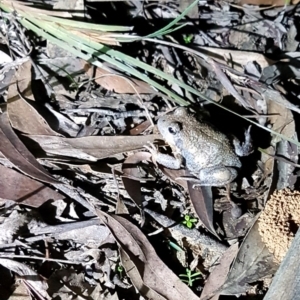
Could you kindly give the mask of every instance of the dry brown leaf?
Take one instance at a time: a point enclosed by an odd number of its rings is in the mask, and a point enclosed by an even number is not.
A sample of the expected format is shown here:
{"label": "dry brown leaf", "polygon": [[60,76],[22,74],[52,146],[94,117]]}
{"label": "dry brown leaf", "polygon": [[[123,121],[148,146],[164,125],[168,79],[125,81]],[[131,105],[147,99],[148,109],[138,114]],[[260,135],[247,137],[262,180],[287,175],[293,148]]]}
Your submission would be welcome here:
{"label": "dry brown leaf", "polygon": [[[210,186],[194,187],[196,188],[193,187],[194,183],[190,181],[188,182],[187,182],[189,194],[191,199],[192,204],[197,214],[197,215],[202,223],[206,228],[209,231],[217,237],[219,238],[214,228],[213,221],[213,201],[212,190]],[[189,172],[185,175],[188,176],[192,176]]]}
{"label": "dry brown leaf", "polygon": [[276,102],[269,99],[267,99],[268,110],[268,114],[273,116],[269,118],[269,122],[273,125],[272,129],[288,137],[288,138],[292,138],[294,136],[295,132],[295,125],[294,118],[292,113],[289,108],[284,107]]}
{"label": "dry brown leaf", "polygon": [[[228,248],[224,253],[217,265],[210,274],[208,278],[201,294],[200,300],[204,299],[206,297],[216,291],[223,285],[225,281],[230,268],[230,266],[238,251],[238,243],[236,243]],[[219,298],[219,294],[217,294],[210,300],[218,300]]]}
{"label": "dry brown leaf", "polygon": [[135,180],[138,181],[143,179],[143,174],[141,174],[141,171],[137,164],[144,162],[142,161],[150,161],[152,156],[149,152],[141,151],[143,152],[139,152],[135,153],[127,158],[122,165],[122,169],[124,176]]}
{"label": "dry brown leaf", "polygon": [[137,135],[141,134],[151,126],[151,122],[149,120],[145,120],[147,121],[143,122],[135,127],[129,130],[130,134],[131,135]]}
{"label": "dry brown leaf", "polygon": [[123,173],[126,177],[122,176],[123,184],[127,192],[130,197],[140,210],[141,216],[141,227],[145,223],[145,218],[142,205],[143,201],[141,190],[141,185],[140,181],[143,177],[138,166],[139,163],[146,160],[150,160],[152,154],[145,152],[138,152],[130,156],[126,159],[122,165],[122,169]]}
{"label": "dry brown leaf", "polygon": [[238,295],[246,292],[251,287],[250,284],[259,280],[266,276],[273,275],[278,268],[278,265],[274,261],[273,255],[271,254],[262,240],[258,230],[258,222],[256,221],[246,236],[232,265],[225,283],[222,287],[220,293],[222,295]]}
{"label": "dry brown leaf", "polygon": [[8,299],[9,300],[32,300],[32,298],[29,291],[28,290],[26,286],[23,282],[18,281],[18,282],[15,283],[13,287],[13,291],[11,295]]}
{"label": "dry brown leaf", "polygon": [[225,64],[226,63],[225,58],[230,61],[234,69],[235,69],[241,72],[244,72],[244,67],[248,62],[252,62],[255,61],[260,65],[262,69],[276,62],[272,60],[271,60],[263,55],[263,54],[247,51],[234,50],[230,49],[231,50],[219,48],[205,47],[200,47],[198,48],[202,49],[205,54],[211,57],[218,62],[221,63]]}
{"label": "dry brown leaf", "polygon": [[159,135],[133,136],[93,136],[78,138],[66,138],[55,136],[30,135],[30,138],[38,143],[43,150],[48,154],[60,156],[72,157],[84,160],[95,161],[118,154],[129,151],[140,149],[149,142],[153,142],[161,136]]}
{"label": "dry brown leaf", "polygon": [[48,294],[47,291],[48,286],[46,282],[34,271],[25,264],[13,260],[2,258],[0,258],[0,264],[6,268],[16,273],[20,277],[21,277],[24,284],[26,284],[29,289],[33,291],[35,295],[38,295],[38,298],[43,297],[42,299],[51,299]]}
{"label": "dry brown leaf", "polygon": [[[39,114],[28,102],[33,101],[35,101],[31,90],[31,62],[27,61],[19,68],[15,75],[13,79],[13,84],[9,86],[8,93],[8,100],[7,109],[9,116],[10,121],[13,127],[21,132],[28,134],[56,135],[59,135],[51,129],[44,119]],[[27,102],[19,95],[19,91],[22,96],[28,100]]]}
{"label": "dry brown leaf", "polygon": [[[119,245],[122,248],[121,255],[123,250],[126,254],[126,259],[130,259],[130,261],[125,263],[129,269],[126,270],[129,276],[133,276],[132,279],[135,280],[137,275],[141,279],[137,285],[142,296],[146,296],[149,288],[151,291],[152,299],[165,299],[180,300],[184,299],[195,300],[199,298],[162,262],[155,252],[153,247],[142,232],[134,225],[122,217],[109,215],[101,211],[98,211],[98,215],[111,231]],[[132,275],[131,270],[135,274]]]}
{"label": "dry brown leaf", "polygon": [[[286,5],[286,0],[241,0],[237,2],[237,3],[241,5],[246,4],[255,5],[260,6],[258,5],[271,6],[282,6]],[[291,0],[290,5],[295,5],[299,3],[299,0]]]}
{"label": "dry brown leaf", "polygon": [[120,46],[120,44],[115,38],[111,36],[111,33],[96,31],[94,31],[90,29],[85,29],[77,28],[79,29],[74,29],[74,27],[63,25],[65,26],[60,26],[64,28],[69,32],[77,36],[79,36],[89,40],[108,45]]}
{"label": "dry brown leaf", "polygon": [[158,293],[153,289],[145,284],[143,279],[138,269],[127,253],[120,246],[120,257],[122,264],[131,280],[131,281],[137,290],[140,291],[141,295],[145,297],[146,299],[161,300],[169,300]]}
{"label": "dry brown leaf", "polygon": [[33,155],[27,149],[12,129],[9,122],[8,117],[6,111],[0,115],[0,139],[1,141],[0,146],[0,150],[5,157],[17,168],[24,173],[36,179],[40,180],[44,182],[53,183],[59,183],[59,181],[55,180],[37,161]]}
{"label": "dry brown leaf", "polygon": [[[140,80],[132,78],[129,78],[122,74],[115,71],[113,73],[102,68],[97,67],[94,77],[96,82],[107,90],[122,94],[137,94],[135,93],[144,94],[150,94],[155,92],[148,84]],[[89,65],[84,61],[82,60],[83,68],[90,77],[93,77],[93,73],[91,65]]]}
{"label": "dry brown leaf", "polygon": [[2,0],[1,2],[6,5],[10,7],[13,10],[19,11],[21,12],[32,13],[36,15],[38,14],[43,15],[57,16],[58,17],[72,18],[72,14],[66,11],[61,11],[49,10],[39,9],[34,7],[29,3],[13,0]]}
{"label": "dry brown leaf", "polygon": [[187,181],[183,179],[178,179],[176,178],[184,177],[186,173],[186,170],[184,169],[178,169],[180,170],[173,169],[169,169],[161,165],[158,165],[159,168],[162,172],[165,175],[171,180],[175,183],[179,184],[181,186],[186,190],[188,190]]}
{"label": "dry brown leaf", "polygon": [[27,205],[34,207],[38,207],[47,201],[51,199],[52,200],[64,199],[65,197],[48,187],[43,184],[24,175],[14,170],[5,167],[0,164],[0,198],[11,200]]}

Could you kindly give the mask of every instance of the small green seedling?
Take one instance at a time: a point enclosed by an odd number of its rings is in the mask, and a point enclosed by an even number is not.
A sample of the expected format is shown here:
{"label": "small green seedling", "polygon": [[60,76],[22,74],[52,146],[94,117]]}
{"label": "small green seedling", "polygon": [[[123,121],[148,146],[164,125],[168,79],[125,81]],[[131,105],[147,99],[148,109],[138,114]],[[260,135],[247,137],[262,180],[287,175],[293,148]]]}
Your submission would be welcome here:
{"label": "small green seedling", "polygon": [[198,280],[202,277],[198,276],[203,274],[200,272],[196,272],[192,274],[192,271],[191,270],[187,268],[186,270],[186,274],[180,274],[179,277],[183,277],[187,279],[183,279],[181,278],[182,281],[188,284],[188,286],[192,287],[194,281]]}
{"label": "small green seedling", "polygon": [[184,221],[180,222],[183,224],[188,228],[190,229],[193,228],[195,222],[196,224],[197,220],[198,219],[192,218],[190,217],[192,216],[186,215],[184,217]]}
{"label": "small green seedling", "polygon": [[116,268],[116,270],[119,274],[121,280],[122,279],[124,270],[124,267],[120,264],[118,264]]}
{"label": "small green seedling", "polygon": [[184,252],[184,250],[176,244],[169,240],[168,241],[169,248],[173,248],[175,250],[179,252]]}
{"label": "small green seedling", "polygon": [[194,36],[192,35],[194,34],[190,34],[186,36],[185,35],[184,40],[185,44],[190,44],[191,43]]}

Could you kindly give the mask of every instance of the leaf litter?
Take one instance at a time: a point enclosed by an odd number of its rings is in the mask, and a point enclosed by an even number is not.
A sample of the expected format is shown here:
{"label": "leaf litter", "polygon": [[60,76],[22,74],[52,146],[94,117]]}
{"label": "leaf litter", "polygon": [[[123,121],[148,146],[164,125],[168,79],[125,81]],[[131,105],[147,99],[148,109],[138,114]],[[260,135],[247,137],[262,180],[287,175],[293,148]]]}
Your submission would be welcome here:
{"label": "leaf litter", "polygon": [[[265,244],[258,229],[257,217],[277,190],[287,188],[298,191],[298,153],[297,144],[299,56],[298,25],[299,5],[280,1],[190,2],[179,1],[179,8],[185,11],[181,18],[175,4],[167,1],[164,5],[148,2],[85,3],[78,1],[73,8],[58,0],[50,10],[40,1],[26,5],[22,2],[1,1],[0,33],[7,38],[2,41],[11,51],[1,50],[1,100],[0,131],[1,138],[0,179],[1,222],[0,227],[0,262],[2,270],[9,273],[10,284],[17,283],[9,294],[1,287],[1,295],[13,296],[24,290],[35,299],[71,298],[100,299],[221,299],[225,295],[248,299],[264,294],[279,265]],[[144,146],[153,142],[165,155],[172,152],[155,127],[157,118],[178,104],[189,104],[190,111],[208,116],[213,124],[230,136],[242,137],[250,121],[257,125],[250,130],[256,151],[242,160],[240,174],[230,187],[231,198],[243,214],[237,219],[231,213],[232,207],[224,187],[197,187],[183,178],[189,174],[184,163],[178,171],[156,164]],[[88,18],[91,22],[71,23],[72,16]],[[177,19],[179,31],[165,24],[171,19]],[[298,227],[288,220],[285,226],[295,234]],[[105,44],[88,56],[95,42]],[[56,30],[43,38],[34,33],[46,34],[51,27]],[[65,37],[67,43],[59,43],[60,37]],[[73,45],[76,35],[81,42]],[[272,134],[262,128],[274,130]],[[189,278],[187,285],[182,278]],[[96,21],[109,26],[97,25]]]}

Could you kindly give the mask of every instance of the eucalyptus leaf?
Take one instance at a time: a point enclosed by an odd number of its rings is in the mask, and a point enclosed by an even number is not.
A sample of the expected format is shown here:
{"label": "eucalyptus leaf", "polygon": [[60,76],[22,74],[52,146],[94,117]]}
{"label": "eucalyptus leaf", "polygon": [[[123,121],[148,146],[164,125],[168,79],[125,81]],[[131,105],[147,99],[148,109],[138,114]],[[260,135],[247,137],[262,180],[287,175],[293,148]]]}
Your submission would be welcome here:
{"label": "eucalyptus leaf", "polygon": [[250,283],[257,281],[266,276],[274,274],[278,268],[278,264],[275,263],[272,255],[264,244],[258,231],[258,221],[256,220],[242,244],[228,276],[220,292],[221,295],[238,295],[246,292],[250,287]]}

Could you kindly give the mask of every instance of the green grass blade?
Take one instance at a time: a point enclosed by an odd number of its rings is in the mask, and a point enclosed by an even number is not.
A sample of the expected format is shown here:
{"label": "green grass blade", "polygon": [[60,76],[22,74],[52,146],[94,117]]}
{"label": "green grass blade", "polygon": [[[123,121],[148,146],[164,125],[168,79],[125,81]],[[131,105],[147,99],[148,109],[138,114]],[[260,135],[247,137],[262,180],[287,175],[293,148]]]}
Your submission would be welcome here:
{"label": "green grass blade", "polygon": [[193,8],[198,4],[199,0],[196,0],[191,4],[176,18],[167,25],[159,30],[145,37],[150,38],[160,36],[165,34],[165,30],[166,31],[171,28],[171,27],[177,23]]}

